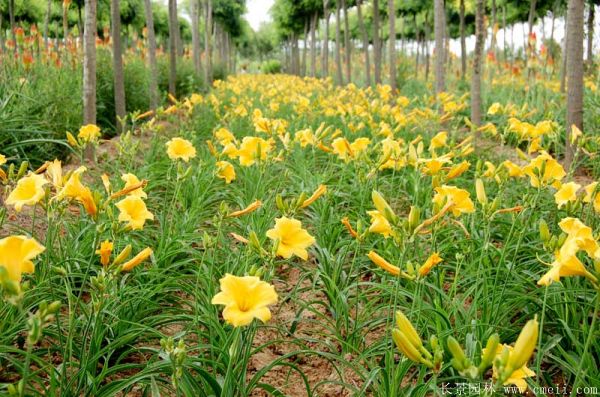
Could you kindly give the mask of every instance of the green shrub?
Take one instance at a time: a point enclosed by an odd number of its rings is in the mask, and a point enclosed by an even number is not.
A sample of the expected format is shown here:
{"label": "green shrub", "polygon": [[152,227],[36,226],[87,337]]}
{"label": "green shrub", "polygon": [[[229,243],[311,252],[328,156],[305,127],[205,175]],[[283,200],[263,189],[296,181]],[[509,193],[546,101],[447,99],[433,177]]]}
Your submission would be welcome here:
{"label": "green shrub", "polygon": [[272,59],[264,62],[261,66],[261,72],[267,74],[276,74],[281,73],[282,67],[280,60]]}

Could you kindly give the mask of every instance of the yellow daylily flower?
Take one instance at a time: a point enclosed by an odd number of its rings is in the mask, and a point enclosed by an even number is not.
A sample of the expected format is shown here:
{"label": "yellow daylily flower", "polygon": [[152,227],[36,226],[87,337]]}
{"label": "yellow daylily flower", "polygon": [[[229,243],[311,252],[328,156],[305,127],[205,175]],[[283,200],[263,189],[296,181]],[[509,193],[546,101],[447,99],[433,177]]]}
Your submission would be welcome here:
{"label": "yellow daylily flower", "polygon": [[166,143],[167,149],[167,154],[171,160],[176,160],[180,159],[188,163],[190,159],[196,157],[196,150],[190,141],[182,138],[177,137],[173,138]]}
{"label": "yellow daylily flower", "polygon": [[276,219],[275,228],[268,230],[266,234],[270,239],[278,241],[277,250],[277,255],[287,259],[295,255],[306,261],[308,257],[307,248],[314,244],[315,240],[306,230],[302,228],[301,222],[284,216]]}
{"label": "yellow daylily flower", "polygon": [[[509,376],[504,383],[504,385],[516,385],[521,393],[525,392],[527,389],[527,385],[526,378],[533,377],[535,376],[535,372],[534,372],[525,365],[522,366],[522,367],[513,371]],[[502,357],[504,349],[508,349],[511,353],[513,351],[513,347],[509,345],[503,344],[498,344],[495,355],[498,359]],[[496,380],[499,376],[499,369],[496,364],[494,359],[493,369],[493,373],[492,377]],[[486,348],[485,347],[481,353],[486,354]]]}
{"label": "yellow daylily flower", "polygon": [[390,222],[386,218],[380,211],[376,210],[371,211],[367,211],[367,213],[371,218],[371,225],[369,228],[369,232],[374,233],[381,234],[386,238],[396,235],[392,228]]}
{"label": "yellow daylily flower", "polygon": [[145,203],[141,198],[133,196],[128,196],[116,204],[117,208],[121,211],[117,219],[121,222],[127,222],[127,226],[132,230],[142,230],[146,220],[154,220],[154,215],[149,211],[148,211]]}
{"label": "yellow daylily flower", "polygon": [[323,185],[319,185],[319,187],[314,191],[312,195],[308,198],[301,204],[301,208],[305,208],[312,204],[314,202],[320,197],[327,192],[327,186]]}
{"label": "yellow daylily flower", "polygon": [[144,249],[135,256],[126,262],[121,266],[121,270],[124,271],[129,271],[131,270],[143,262],[147,259],[152,255],[153,251],[151,248],[147,247]]}
{"label": "yellow daylily flower", "polygon": [[20,179],[17,183],[15,189],[11,192],[6,200],[6,205],[13,205],[16,211],[20,212],[23,206],[32,206],[38,203],[45,195],[44,185],[48,183],[44,176],[31,173],[27,176]]}
{"label": "yellow daylily flower", "polygon": [[584,189],[586,194],[583,201],[587,203],[593,203],[593,207],[596,213],[600,213],[600,191],[597,190],[598,182],[593,182],[588,185]]}
{"label": "yellow daylily flower", "polygon": [[24,236],[10,236],[0,240],[0,266],[6,269],[9,279],[16,282],[20,282],[23,273],[33,273],[36,268],[32,260],[46,249],[39,243],[35,239]]}
{"label": "yellow daylily flower", "polygon": [[511,161],[509,160],[505,160],[502,164],[503,167],[507,169],[509,177],[514,177],[519,178],[525,176],[525,174],[522,169],[522,168],[517,165]]}
{"label": "yellow daylily flower", "polygon": [[561,181],[566,175],[566,173],[560,164],[546,152],[543,152],[539,155],[523,168],[523,172],[530,177],[530,182],[533,187],[537,187],[551,185]]}
{"label": "yellow daylily flower", "polygon": [[272,149],[272,144],[271,142],[259,137],[246,136],[243,139],[237,154],[241,166],[251,166],[257,161],[262,161],[266,160],[268,155]]}
{"label": "yellow daylily flower", "polygon": [[82,184],[80,180],[82,174],[86,171],[86,167],[82,166],[73,172],[60,191],[56,195],[55,199],[60,200],[67,198],[75,199],[83,205],[87,213],[92,216],[96,215],[97,211],[96,204],[90,189]]}
{"label": "yellow daylily flower", "polygon": [[447,145],[447,141],[448,135],[447,131],[441,131],[432,138],[430,143],[429,150],[433,151],[439,148],[445,147]]}
{"label": "yellow daylily flower", "polygon": [[219,179],[224,179],[227,184],[231,183],[236,177],[235,169],[232,164],[226,161],[218,161],[216,164],[217,169],[216,174]]}
{"label": "yellow daylily flower", "polygon": [[265,323],[271,319],[271,313],[268,306],[277,303],[278,297],[274,287],[266,282],[261,281],[259,277],[249,276],[238,277],[227,273],[220,281],[220,291],[212,298],[211,303],[215,305],[224,305],[225,307],[222,314],[225,321],[232,326],[237,327],[248,325],[256,318]]}
{"label": "yellow daylily flower", "polygon": [[470,198],[469,192],[463,189],[458,188],[454,186],[443,185],[443,186],[435,188],[436,193],[432,199],[433,203],[438,205],[441,209],[444,205],[449,204],[449,209],[455,217],[457,217],[464,213],[471,213],[475,211],[474,205]]}
{"label": "yellow daylily flower", "polygon": [[577,192],[582,186],[574,182],[568,182],[570,183],[563,184],[560,188],[554,195],[555,201],[559,208],[563,207],[563,206],[569,202],[573,202],[577,200]]}
{"label": "yellow daylily flower", "polygon": [[439,253],[435,252],[434,253],[430,255],[426,261],[418,270],[418,272],[420,276],[424,276],[428,274],[434,266],[435,266],[443,261],[443,260],[439,255]]}
{"label": "yellow daylily flower", "polygon": [[[123,174],[121,178],[125,183],[124,190],[141,184],[141,181],[134,174],[128,173],[127,174]],[[129,192],[128,195],[143,198],[147,198],[147,194],[143,190],[141,187],[136,189]]]}
{"label": "yellow daylily flower", "polygon": [[110,257],[114,246],[113,242],[109,241],[110,240],[106,240],[101,243],[100,248],[99,250],[96,250],[96,254],[101,256],[100,257],[100,261],[103,266],[107,266],[108,265],[110,261]]}
{"label": "yellow daylily flower", "polygon": [[94,124],[89,124],[81,127],[78,134],[79,139],[84,142],[96,142],[101,135],[100,128]]}
{"label": "yellow daylily flower", "polygon": [[396,276],[400,275],[401,271],[399,267],[393,265],[378,254],[373,251],[369,251],[367,256],[371,261],[384,270],[393,275]]}

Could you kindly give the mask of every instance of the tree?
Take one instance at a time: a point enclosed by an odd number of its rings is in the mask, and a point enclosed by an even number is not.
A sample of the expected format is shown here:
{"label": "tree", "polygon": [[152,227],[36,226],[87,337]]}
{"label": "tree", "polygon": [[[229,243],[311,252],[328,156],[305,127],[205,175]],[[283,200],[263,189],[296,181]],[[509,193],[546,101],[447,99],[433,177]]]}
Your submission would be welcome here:
{"label": "tree", "polygon": [[97,29],[96,25],[97,11],[97,0],[85,0],[85,17],[84,40],[83,79],[83,96],[84,116],[83,118],[84,124],[96,124],[96,35]]}
{"label": "tree", "polygon": [[484,9],[484,0],[476,0],[476,41],[473,62],[471,88],[471,120],[474,125],[479,126],[481,123],[481,80],[482,58],[483,47],[485,42]]}
{"label": "tree", "polygon": [[324,16],[324,26],[323,51],[322,55],[323,59],[322,66],[322,71],[323,77],[328,77],[329,73],[329,21],[330,15],[329,4],[329,0],[323,0]]}
{"label": "tree", "polygon": [[205,58],[206,65],[204,70],[206,83],[210,85],[212,82],[212,45],[211,41],[213,25],[212,12],[213,14],[212,5],[212,0],[206,0],[205,3]]}
{"label": "tree", "polygon": [[150,70],[149,88],[150,92],[150,106],[153,111],[158,107],[158,74],[156,56],[156,43],[153,14],[151,4],[151,0],[145,0],[146,33],[148,42],[148,59]]}
{"label": "tree", "polygon": [[121,26],[120,15],[119,0],[110,0],[111,20],[111,31],[113,54],[113,67],[114,93],[117,131],[121,132],[123,127],[121,121],[126,117],[126,112],[124,82],[124,77],[121,42]]}
{"label": "tree", "polygon": [[445,81],[444,58],[443,54],[445,53],[444,47],[445,13],[444,0],[434,0],[434,23],[435,45],[435,80],[436,94],[445,91]]}
{"label": "tree", "polygon": [[569,0],[568,4],[567,23],[567,46],[566,50],[567,62],[567,95],[566,136],[565,165],[569,169],[574,159],[574,149],[570,141],[573,125],[583,132],[583,39],[584,17],[584,0]]}
{"label": "tree", "polygon": [[461,57],[461,79],[465,79],[466,75],[467,63],[466,45],[465,24],[465,0],[460,0],[460,35]]}
{"label": "tree", "polygon": [[177,0],[168,0],[169,14],[169,81],[168,85],[169,93],[174,96],[176,95],[176,76],[177,54],[177,40],[178,34],[177,11]]}
{"label": "tree", "polygon": [[363,49],[365,59],[365,63],[366,83],[369,87],[372,84],[371,79],[370,61],[369,50],[369,38],[368,34],[363,17],[362,12],[362,0],[357,0],[357,14],[359,27],[362,35]]}
{"label": "tree", "polygon": [[337,84],[343,85],[343,79],[341,57],[341,16],[340,18],[341,11],[341,7],[340,0],[336,0],[336,9],[335,13],[336,21],[336,26],[335,49],[335,54],[336,70]]}
{"label": "tree", "polygon": [[344,18],[344,40],[345,58],[346,78],[346,82],[350,83],[352,79],[351,68],[351,52],[349,24],[348,13],[348,9],[347,5],[346,0],[340,0]]}
{"label": "tree", "polygon": [[389,33],[389,62],[390,84],[393,92],[396,92],[397,88],[396,73],[396,31],[395,27],[396,13],[395,5],[394,0],[388,0]]}
{"label": "tree", "polygon": [[199,75],[201,74],[201,66],[200,43],[199,20],[199,0],[191,0],[190,8],[191,8],[192,35],[192,55],[196,74]]}
{"label": "tree", "polygon": [[381,44],[379,34],[380,15],[379,4],[379,0],[373,0],[373,43],[374,51],[375,83],[380,85],[381,81]]}

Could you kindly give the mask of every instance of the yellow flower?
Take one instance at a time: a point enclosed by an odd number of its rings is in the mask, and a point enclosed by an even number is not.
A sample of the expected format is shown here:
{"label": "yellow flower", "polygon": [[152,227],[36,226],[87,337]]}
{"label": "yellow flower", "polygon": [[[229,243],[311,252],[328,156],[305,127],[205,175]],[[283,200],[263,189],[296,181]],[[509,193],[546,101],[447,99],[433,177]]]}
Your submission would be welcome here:
{"label": "yellow flower", "polygon": [[217,170],[216,174],[219,179],[224,179],[227,184],[231,183],[231,181],[235,180],[236,176],[235,170],[232,164],[226,161],[218,161],[216,164]]}
{"label": "yellow flower", "polygon": [[313,146],[316,142],[316,138],[310,129],[305,129],[296,132],[294,140],[300,143],[301,147],[305,147],[309,145]]}
{"label": "yellow flower", "polygon": [[489,108],[487,112],[488,115],[494,115],[502,111],[502,105],[498,104],[500,103],[494,102]]}
{"label": "yellow flower", "polygon": [[433,253],[419,269],[418,272],[420,276],[424,276],[428,274],[434,266],[442,262],[443,260],[439,255],[438,253]]}
{"label": "yellow flower", "polygon": [[[128,173],[122,175],[121,179],[126,183],[123,189],[127,189],[134,186],[138,185],[142,182],[134,174]],[[128,195],[141,198],[146,198],[147,194],[143,190],[141,187],[136,189],[129,192]]]}
{"label": "yellow flower", "polygon": [[583,134],[581,130],[574,124],[571,127],[570,141],[572,145],[574,145],[578,138],[583,136]]}
{"label": "yellow flower", "polygon": [[211,303],[215,305],[224,305],[223,316],[224,320],[229,324],[235,327],[244,326],[250,324],[255,317],[265,323],[271,319],[271,313],[268,306],[277,303],[278,297],[274,287],[266,282],[262,281],[258,277],[250,276],[238,277],[227,273],[220,281],[220,292],[213,297]]}
{"label": "yellow flower", "polygon": [[81,175],[86,171],[86,167],[82,166],[73,172],[63,187],[58,193],[55,199],[61,200],[65,198],[72,198],[82,203],[87,213],[92,216],[96,215],[97,209],[93,196],[89,188],[83,185],[80,180]]}
{"label": "yellow flower", "polygon": [[238,157],[238,149],[234,143],[229,143],[223,147],[223,149],[221,153],[231,159],[234,159]]}
{"label": "yellow flower", "polygon": [[519,178],[524,176],[525,175],[522,169],[517,165],[516,164],[509,160],[505,160],[502,164],[507,170],[510,177],[515,177]]}
{"label": "yellow flower", "polygon": [[448,133],[445,131],[441,131],[432,138],[431,141],[429,148],[430,151],[434,151],[434,150],[439,148],[444,147],[447,145],[447,141]]}
{"label": "yellow flower", "polygon": [[583,200],[584,202],[589,203],[593,203],[594,210],[598,213],[600,213],[600,192],[598,192],[596,188],[597,188],[598,182],[593,182],[591,183],[585,187],[585,190],[586,194]]}
{"label": "yellow flower", "polygon": [[250,213],[254,211],[262,206],[262,202],[259,200],[255,200],[255,201],[242,210],[236,211],[229,214],[228,217],[237,217]]}
{"label": "yellow flower", "polygon": [[196,155],[196,150],[190,141],[186,140],[182,138],[177,137],[173,138],[166,143],[167,149],[167,153],[170,159],[175,160],[181,159],[187,163],[192,157],[193,159]]}
{"label": "yellow flower", "polygon": [[100,132],[100,128],[97,126],[93,124],[89,124],[81,127],[78,134],[78,138],[82,140],[84,142],[93,142],[97,141],[101,134]]}
{"label": "yellow flower", "polygon": [[228,129],[224,128],[220,128],[214,132],[214,137],[219,141],[222,146],[225,146],[231,143],[235,142],[235,137]]}
{"label": "yellow flower", "polygon": [[370,143],[370,139],[368,138],[362,137],[355,140],[354,140],[350,146],[355,156],[359,155],[361,153],[367,149]]}
{"label": "yellow flower", "polygon": [[485,161],[484,166],[485,164],[486,170],[482,176],[486,178],[492,178],[495,176],[496,172],[496,166],[492,163],[489,161]]}
{"label": "yellow flower", "polygon": [[354,157],[354,154],[351,146],[347,139],[342,137],[337,137],[339,138],[334,139],[332,143],[333,153],[337,154],[340,159],[346,161]]}
{"label": "yellow flower", "polygon": [[0,165],[2,165],[6,164],[7,160],[5,156],[5,155],[0,154]]}
{"label": "yellow flower", "polygon": [[277,255],[287,259],[294,255],[299,257],[305,261],[308,257],[307,248],[314,244],[315,240],[306,230],[302,228],[301,222],[297,220],[285,217],[276,218],[276,223],[274,228],[267,231],[266,235],[271,239],[278,241],[277,251]]}
{"label": "yellow flower", "polygon": [[45,247],[38,243],[35,239],[24,236],[10,236],[0,240],[0,266],[6,269],[9,279],[17,282],[21,281],[22,273],[34,273],[35,267],[31,260],[44,251]]}
{"label": "yellow flower", "polygon": [[399,267],[393,265],[386,260],[375,252],[371,251],[366,255],[371,261],[381,268],[393,275],[396,276],[400,275],[401,272]]}
{"label": "yellow flower", "polygon": [[535,137],[530,143],[528,150],[528,154],[532,154],[537,152],[544,148],[541,146],[541,138],[539,137]]}
{"label": "yellow flower", "polygon": [[50,180],[52,184],[55,188],[60,188],[63,184],[62,169],[62,165],[60,160],[55,159],[54,161],[49,163],[46,169],[46,173]]}
{"label": "yellow flower", "polygon": [[555,184],[556,182],[560,182],[566,174],[562,166],[546,152],[542,152],[541,154],[531,161],[528,165],[523,168],[523,172],[530,177],[530,182],[533,187],[537,187]]}
{"label": "yellow flower", "polygon": [[454,179],[455,178],[461,175],[469,169],[470,165],[471,164],[467,161],[462,161],[462,162],[453,166],[448,172],[446,176],[446,180]]}
{"label": "yellow flower", "polygon": [[519,335],[513,349],[510,353],[507,364],[507,366],[510,370],[519,369],[526,365],[535,350],[539,332],[539,324],[536,317],[526,323]]}
{"label": "yellow flower", "polygon": [[559,190],[554,194],[555,201],[559,208],[563,207],[563,206],[569,202],[573,202],[577,200],[577,192],[582,186],[574,182],[568,182],[570,183],[563,184]]}
{"label": "yellow flower", "polygon": [[17,183],[15,189],[11,192],[6,201],[6,205],[14,205],[16,212],[21,212],[23,205],[32,206],[38,203],[45,195],[44,185],[48,183],[47,182],[43,175],[31,174],[20,179]]}
{"label": "yellow flower", "polygon": [[444,165],[449,162],[449,159],[445,157],[437,157],[439,158],[426,159],[420,160],[424,165],[421,171],[427,175],[432,176],[438,174],[442,169]]}
{"label": "yellow flower", "polygon": [[113,248],[113,244],[110,240],[106,240],[100,244],[100,250],[96,250],[96,254],[101,256],[100,257],[100,261],[103,266],[107,266],[110,261],[110,256],[112,252]]}
{"label": "yellow flower", "polygon": [[[527,390],[527,385],[526,378],[535,376],[535,372],[531,371],[525,364],[522,367],[513,371],[504,382],[504,385],[510,385],[512,384],[518,387],[521,394]],[[499,359],[503,356],[504,349],[508,349],[512,354],[513,348],[511,345],[499,344],[497,347],[495,356]],[[493,378],[496,379],[500,376],[499,369],[496,364],[494,359],[493,370]],[[486,348],[483,349],[483,354],[486,354]]]}
{"label": "yellow flower", "polygon": [[154,220],[154,215],[148,211],[145,203],[141,198],[133,196],[128,196],[116,204],[117,208],[121,211],[118,217],[119,221],[128,223],[128,227],[132,230],[141,230],[147,220]]}
{"label": "yellow flower", "polygon": [[302,203],[301,208],[306,208],[320,197],[327,192],[327,187],[324,185],[319,185],[319,186],[312,195],[308,198]]}
{"label": "yellow flower", "polygon": [[237,154],[239,157],[239,161],[242,166],[252,166],[257,160],[263,161],[267,159],[267,156],[272,149],[272,144],[268,141],[259,137],[247,136],[243,138],[243,139]]}
{"label": "yellow flower", "polygon": [[434,204],[440,205],[440,208],[449,203],[449,209],[455,217],[457,217],[464,213],[471,213],[475,211],[474,205],[470,198],[470,195],[468,191],[453,186],[443,185],[443,186],[435,188],[436,192],[432,200]]}
{"label": "yellow flower", "polygon": [[121,270],[124,271],[129,271],[131,270],[140,264],[147,259],[152,255],[153,251],[151,248],[147,247],[144,249],[130,260],[126,262],[121,266]]}
{"label": "yellow flower", "polygon": [[369,228],[369,232],[373,233],[382,234],[386,239],[390,236],[395,236],[395,233],[392,228],[390,222],[386,218],[380,211],[376,210],[368,211],[367,210],[367,214],[371,217],[371,225]]}

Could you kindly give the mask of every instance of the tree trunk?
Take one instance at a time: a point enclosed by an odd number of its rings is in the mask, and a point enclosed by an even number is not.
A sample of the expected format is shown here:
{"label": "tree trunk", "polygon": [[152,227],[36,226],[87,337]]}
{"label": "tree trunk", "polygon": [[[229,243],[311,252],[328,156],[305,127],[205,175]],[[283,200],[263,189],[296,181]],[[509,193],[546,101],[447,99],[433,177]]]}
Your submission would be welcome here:
{"label": "tree trunk", "polygon": [[306,75],[307,68],[308,48],[308,38],[310,30],[310,18],[306,18],[305,21],[304,26],[303,49],[302,62],[301,71],[302,77]]}
{"label": "tree trunk", "polygon": [[[422,43],[423,47],[423,52],[425,55],[425,80],[428,81],[430,70],[430,58],[429,45],[430,29],[428,24],[427,17],[426,18],[424,28],[425,29],[424,38]],[[443,63],[443,56],[441,56],[442,60],[442,65]]]}
{"label": "tree trunk", "polygon": [[417,30],[416,37],[416,47],[415,66],[415,77],[417,77],[417,79],[419,74],[420,54],[420,35],[418,31]]}
{"label": "tree trunk", "polygon": [[369,45],[369,39],[367,30],[364,21],[362,13],[362,0],[357,0],[356,6],[357,8],[357,14],[359,27],[361,31],[362,36],[364,57],[365,57],[366,81],[367,86],[371,86],[371,72],[370,68]]}
{"label": "tree trunk", "polygon": [[583,131],[583,54],[584,10],[584,0],[569,0],[568,5],[568,10],[567,29],[568,33],[567,40],[567,77],[568,85],[567,100],[566,129],[565,168],[569,169],[574,160],[574,149],[570,142],[571,130],[573,125]]}
{"label": "tree trunk", "polygon": [[318,14],[316,11],[311,18],[310,35],[310,59],[311,63],[310,74],[311,77],[316,77],[316,54],[317,50],[316,46],[316,31],[318,20]]}
{"label": "tree trunk", "polygon": [[200,43],[199,20],[199,0],[191,0],[191,10],[192,44],[192,54],[195,72],[199,77],[201,74],[201,64]]}
{"label": "tree trunk", "polygon": [[63,0],[63,13],[62,17],[63,21],[63,41],[65,49],[65,51],[67,46],[68,32],[68,9],[70,4],[70,0],[69,2],[64,2]]}
{"label": "tree trunk", "polygon": [[530,8],[528,18],[529,36],[530,34],[530,37],[533,32],[533,26],[535,18],[536,10],[536,0],[530,0]]}
{"label": "tree trunk", "polygon": [[85,16],[84,39],[83,80],[83,103],[84,109],[83,124],[96,124],[96,38],[97,0],[85,0]]}
{"label": "tree trunk", "polygon": [[394,0],[388,0],[389,29],[389,61],[390,85],[392,89],[392,92],[396,92],[397,88],[396,71],[396,47],[395,49],[396,41],[396,34],[395,21],[396,17]]}
{"label": "tree trunk", "polygon": [[465,22],[465,0],[460,0],[459,12],[460,26],[460,35],[461,57],[461,78],[463,81],[466,77],[467,62],[466,45]]}
{"label": "tree trunk", "polygon": [[335,51],[336,73],[336,80],[338,85],[343,85],[343,80],[341,56],[341,29],[340,25],[341,21],[340,13],[340,0],[336,0],[336,10],[335,14],[336,20],[336,40]]}
{"label": "tree trunk", "polygon": [[476,0],[476,40],[473,64],[473,68],[471,86],[471,121],[475,126],[479,126],[481,123],[481,82],[482,60],[482,54],[485,41],[484,22],[484,0]]}
{"label": "tree trunk", "polygon": [[323,59],[322,64],[322,77],[327,78],[329,74],[329,21],[330,17],[329,6],[329,0],[324,0],[323,5],[324,3],[324,17],[325,23],[324,34],[323,51],[322,55]]}
{"label": "tree trunk", "polygon": [[52,0],[48,0],[47,3],[47,8],[44,21],[44,45],[46,50],[48,50],[49,44],[49,26],[50,16],[51,12]]}
{"label": "tree trunk", "polygon": [[156,42],[152,11],[151,4],[151,0],[144,0],[145,8],[145,12],[148,46],[148,57],[150,72],[149,86],[150,96],[150,106],[153,111],[158,107],[159,100],[158,93],[158,73],[156,57]]}
{"label": "tree trunk", "polygon": [[569,16],[569,12],[568,7],[565,14],[565,34],[563,40],[563,44],[561,54],[562,57],[561,62],[561,73],[560,92],[564,94],[566,90],[567,66],[567,44],[569,32],[569,27],[567,22]]}
{"label": "tree trunk", "polygon": [[375,83],[380,85],[381,81],[381,42],[379,34],[380,17],[379,4],[379,0],[373,0],[373,35],[374,57],[374,61]]}
{"label": "tree trunk", "polygon": [[594,28],[595,10],[595,6],[593,2],[589,2],[589,8],[587,26],[588,24],[587,39],[587,64],[590,71],[593,64],[593,46]]}
{"label": "tree trunk", "polygon": [[126,115],[125,95],[124,86],[124,77],[122,57],[120,19],[120,13],[119,0],[111,0],[110,4],[111,20],[111,33],[113,53],[114,98],[115,102],[116,124],[117,132],[122,132],[122,124]]}
{"label": "tree trunk", "polygon": [[205,82],[209,87],[212,82],[212,50],[211,46],[212,26],[212,0],[206,0],[205,5],[205,60],[206,64],[204,69],[205,77]]}
{"label": "tree trunk", "polygon": [[176,96],[176,83],[177,49],[177,34],[178,36],[177,27],[176,2],[178,0],[168,0],[169,33],[169,79],[168,90],[171,95]]}
{"label": "tree trunk", "polygon": [[444,46],[444,15],[445,11],[444,6],[444,0],[434,0],[434,23],[435,45],[435,84],[436,94],[445,91],[445,81],[444,58],[443,54],[445,53]]}
{"label": "tree trunk", "polygon": [[343,13],[344,21],[344,41],[345,57],[346,79],[346,83],[351,83],[352,78],[351,69],[351,54],[352,48],[351,50],[350,35],[349,26],[348,11],[347,4],[345,0],[341,0],[341,4]]}

